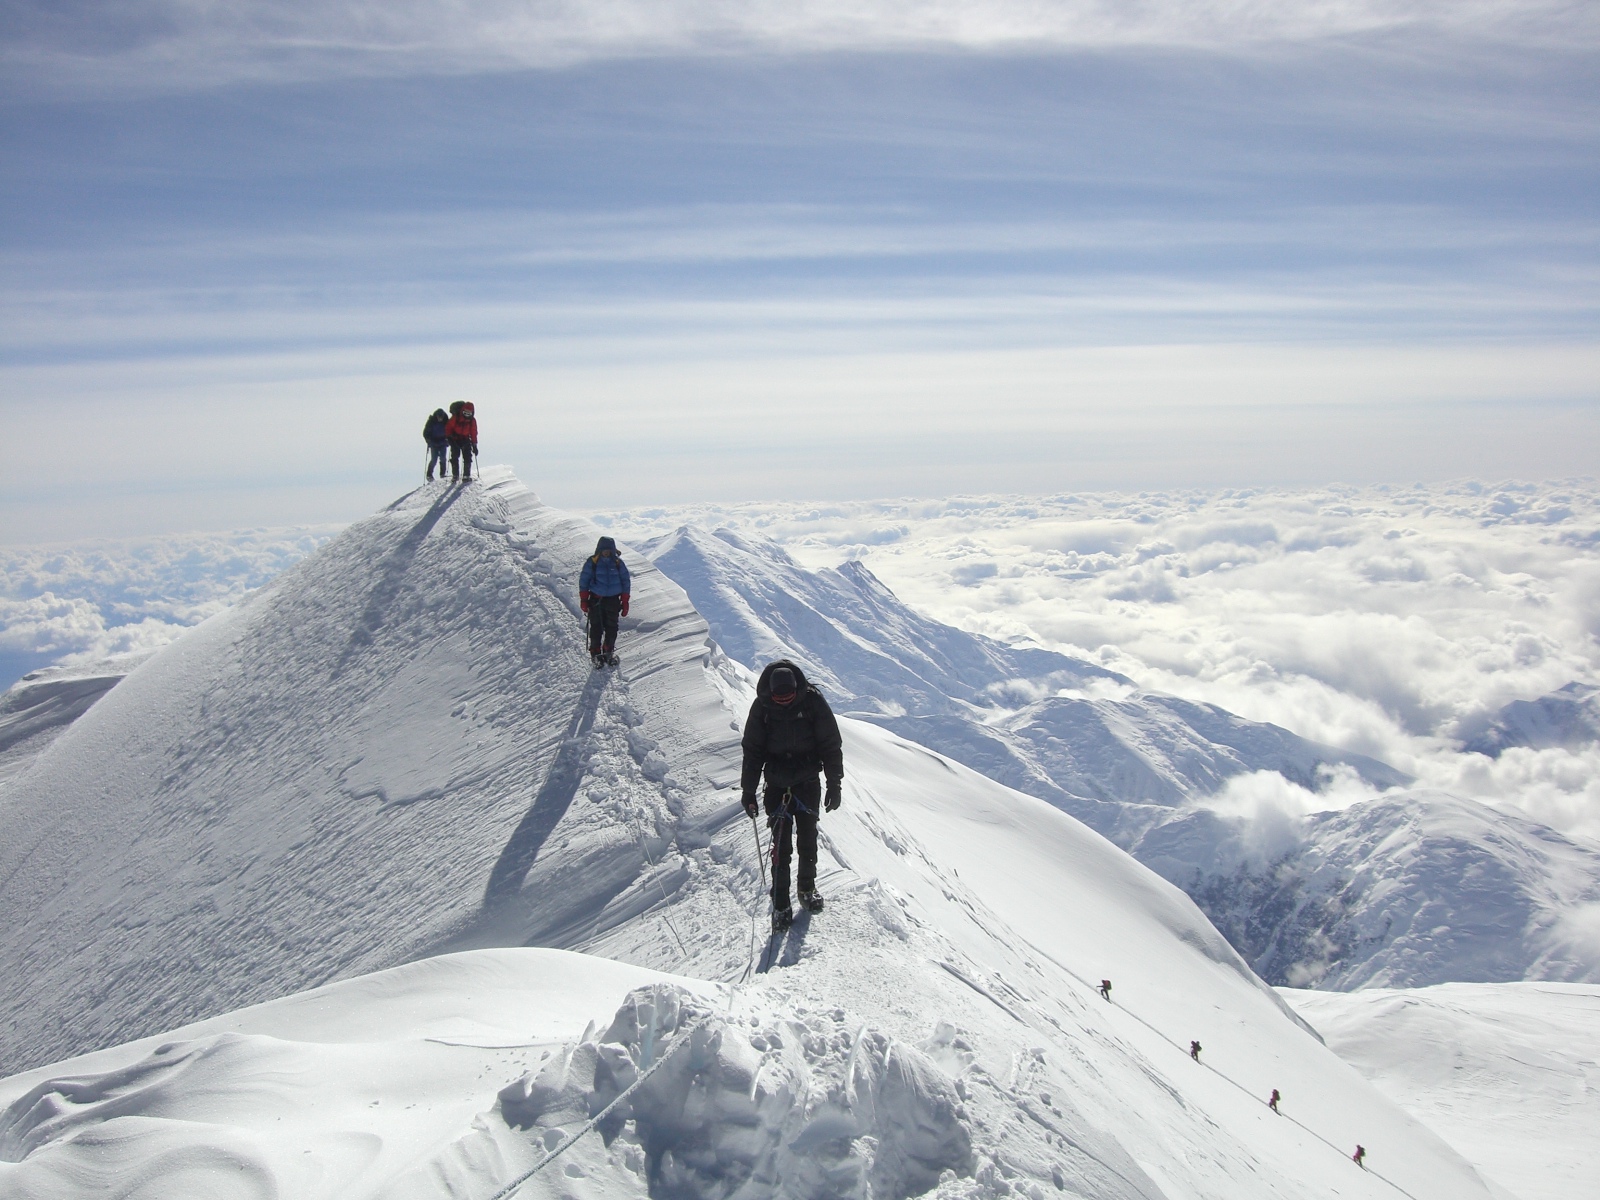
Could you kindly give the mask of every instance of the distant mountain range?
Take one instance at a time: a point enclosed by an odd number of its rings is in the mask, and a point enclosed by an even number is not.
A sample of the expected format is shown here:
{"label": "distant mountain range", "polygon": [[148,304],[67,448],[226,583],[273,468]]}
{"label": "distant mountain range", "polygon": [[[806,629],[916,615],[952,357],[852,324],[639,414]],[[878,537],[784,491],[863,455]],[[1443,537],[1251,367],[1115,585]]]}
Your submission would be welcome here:
{"label": "distant mountain range", "polygon": [[[1545,827],[1470,800],[1434,791],[1405,791],[1412,779],[1384,762],[1310,741],[1276,725],[1246,720],[1217,706],[1136,690],[1128,679],[1096,665],[1039,648],[1013,647],[930,620],[908,608],[860,562],[809,572],[775,543],[686,526],[641,546],[664,573],[684,588],[726,653],[754,670],[773,657],[793,656],[843,708],[1071,813],[1186,890],[1261,976],[1274,984],[1342,988],[1539,979],[1600,982],[1600,947],[1584,934],[1583,914],[1600,899],[1600,852]],[[1342,811],[1315,814],[1298,827],[1267,830],[1203,806],[1234,776],[1269,770],[1316,792],[1342,767],[1386,794]],[[1593,740],[1600,721],[1596,690],[1573,686],[1540,701],[1510,705],[1469,749]]]}

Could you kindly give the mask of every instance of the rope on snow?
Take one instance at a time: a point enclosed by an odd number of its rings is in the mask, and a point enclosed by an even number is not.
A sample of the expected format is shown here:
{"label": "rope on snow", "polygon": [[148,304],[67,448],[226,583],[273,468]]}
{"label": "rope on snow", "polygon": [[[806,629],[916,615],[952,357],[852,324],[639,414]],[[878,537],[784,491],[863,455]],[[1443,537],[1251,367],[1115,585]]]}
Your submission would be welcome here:
{"label": "rope on snow", "polygon": [[693,1031],[699,1027],[699,1023],[680,1032],[680,1036],[661,1058],[651,1065],[599,1112],[593,1116],[580,1128],[565,1138],[541,1160],[528,1170],[493,1194],[488,1200],[504,1200],[589,1133],[595,1130],[623,1101],[629,1097],[682,1048],[689,1044]]}

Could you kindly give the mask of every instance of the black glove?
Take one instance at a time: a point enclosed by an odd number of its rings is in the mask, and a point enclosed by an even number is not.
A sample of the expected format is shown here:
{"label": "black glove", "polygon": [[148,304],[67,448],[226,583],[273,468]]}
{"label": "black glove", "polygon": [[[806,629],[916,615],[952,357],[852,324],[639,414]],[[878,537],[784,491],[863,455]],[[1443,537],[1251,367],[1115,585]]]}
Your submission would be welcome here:
{"label": "black glove", "polygon": [[831,812],[839,808],[841,801],[841,783],[837,781],[829,781],[826,788],[824,807],[825,811]]}
{"label": "black glove", "polygon": [[752,792],[747,792],[742,795],[741,800],[742,805],[747,814],[753,818],[757,816],[758,812],[758,803],[756,793]]}

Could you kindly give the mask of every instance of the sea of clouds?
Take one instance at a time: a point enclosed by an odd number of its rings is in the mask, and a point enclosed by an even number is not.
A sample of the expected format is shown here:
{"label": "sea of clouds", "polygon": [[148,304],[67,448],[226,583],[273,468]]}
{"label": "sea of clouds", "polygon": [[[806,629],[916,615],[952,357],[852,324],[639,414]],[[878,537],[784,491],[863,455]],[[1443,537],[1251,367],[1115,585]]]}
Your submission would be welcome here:
{"label": "sea of clouds", "polygon": [[[640,539],[689,522],[772,538],[810,567],[860,559],[907,602],[942,621],[1008,641],[1027,641],[1088,658],[1131,677],[1140,687],[1205,700],[1323,742],[1379,757],[1430,785],[1511,808],[1568,832],[1600,837],[1600,749],[1511,749],[1495,760],[1459,749],[1508,701],[1539,697],[1569,682],[1600,680],[1600,488],[1586,480],[1555,484],[1478,484],[1078,494],[812,504],[700,505],[603,514],[623,536]],[[1373,794],[1352,776],[1313,796],[1272,774],[1238,778],[1214,803],[1240,815],[1296,814],[1346,805]]]}
{"label": "sea of clouds", "polygon": [[188,628],[233,603],[321,545],[338,531],[339,526],[307,526],[42,545],[0,546],[0,687],[6,687],[30,670],[57,662],[71,665],[158,649]]}

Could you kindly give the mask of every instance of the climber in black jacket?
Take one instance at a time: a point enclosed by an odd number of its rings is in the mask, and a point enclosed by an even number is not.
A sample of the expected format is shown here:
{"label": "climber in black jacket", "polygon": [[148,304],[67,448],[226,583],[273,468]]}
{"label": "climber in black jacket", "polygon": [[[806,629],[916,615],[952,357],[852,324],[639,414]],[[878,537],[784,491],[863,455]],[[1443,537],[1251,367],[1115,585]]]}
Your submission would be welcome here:
{"label": "climber in black jacket", "polygon": [[[799,903],[813,912],[823,909],[823,899],[816,890],[817,825],[821,810],[833,811],[840,805],[843,768],[841,735],[834,715],[820,692],[808,683],[800,668],[788,660],[777,660],[764,668],[743,734],[742,804],[752,818],[757,812],[757,789],[765,775],[765,808],[772,837],[772,880],[773,928],[780,932],[793,920],[789,897],[792,826],[799,857],[797,887]],[[825,794],[818,774],[826,775]]]}

